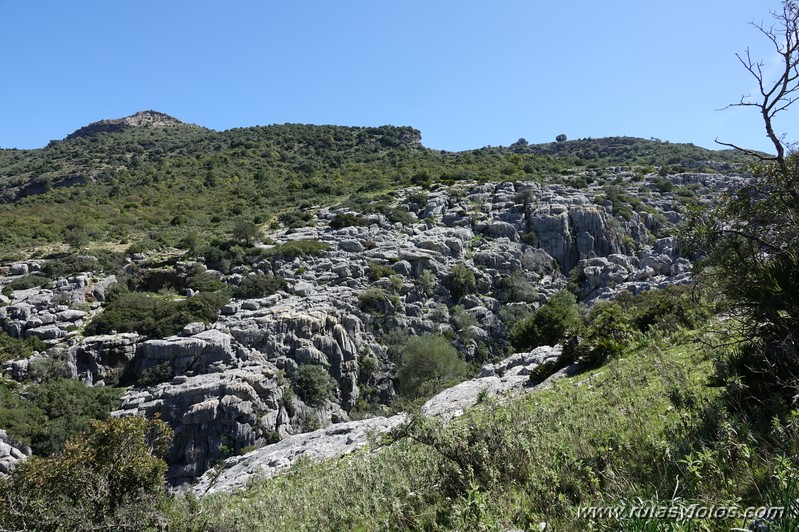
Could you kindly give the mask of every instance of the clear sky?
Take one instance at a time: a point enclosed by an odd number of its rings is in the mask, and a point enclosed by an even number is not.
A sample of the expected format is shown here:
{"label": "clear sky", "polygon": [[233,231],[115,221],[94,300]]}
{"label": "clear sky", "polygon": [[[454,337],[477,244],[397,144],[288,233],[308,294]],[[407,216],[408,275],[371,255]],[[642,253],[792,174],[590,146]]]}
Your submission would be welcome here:
{"label": "clear sky", "polygon": [[[395,0],[220,1],[200,0],[0,0],[0,147],[36,148],[91,122],[153,109],[215,130],[286,122],[347,125],[410,125],[421,130],[425,147],[456,150],[511,144],[522,136],[531,142],[548,142],[561,132],[572,138],[624,135],[714,146],[715,137],[759,150],[771,148],[754,110],[718,110],[756,87],[733,55],[749,46],[757,56],[773,61],[773,50],[747,22],[769,20],[768,10],[780,8],[779,0],[569,0]],[[778,130],[797,140],[797,113],[796,109],[777,123]]]}

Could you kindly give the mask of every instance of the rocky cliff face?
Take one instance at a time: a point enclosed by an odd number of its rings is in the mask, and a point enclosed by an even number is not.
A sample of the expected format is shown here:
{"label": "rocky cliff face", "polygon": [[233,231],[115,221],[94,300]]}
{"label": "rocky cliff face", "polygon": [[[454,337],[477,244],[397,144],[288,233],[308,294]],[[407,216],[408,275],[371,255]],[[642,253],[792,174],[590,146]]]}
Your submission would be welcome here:
{"label": "rocky cliff face", "polygon": [[106,119],[90,124],[79,129],[66,137],[67,141],[69,139],[91,136],[101,133],[107,133],[121,131],[125,129],[137,127],[156,127],[160,128],[183,124],[185,123],[175,118],[164,113],[150,110],[146,111],[142,111],[127,117],[116,119]]}
{"label": "rocky cliff face", "polygon": [[[690,281],[690,260],[681,256],[675,238],[663,236],[681,218],[677,193],[661,192],[652,180],[636,181],[633,174],[618,173],[617,187],[641,201],[626,217],[615,212],[607,191],[598,187],[581,190],[534,183],[494,183],[449,187],[422,194],[417,190],[396,191],[396,205],[406,208],[413,223],[394,223],[379,213],[365,216],[365,224],[335,229],[329,223],[342,209],[318,209],[313,226],[270,234],[277,244],[293,240],[325,241],[329,249],[315,256],[268,258],[267,252],[220,278],[233,286],[252,274],[268,273],[285,277],[288,288],[266,298],[232,300],[213,324],[188,324],[178,336],[149,340],[132,333],[82,338],[81,327],[101,307],[103,290],[114,280],[95,273],[56,281],[52,288],[15,291],[0,312],[0,325],[13,337],[38,336],[51,347],[39,356],[65,358],[72,376],[92,385],[112,383],[124,369],[137,375],[154,375],[153,383],[128,390],[116,415],[159,416],[175,429],[175,440],[169,455],[169,477],[176,485],[195,481],[218,459],[320,427],[349,422],[351,413],[369,408],[375,414],[394,399],[393,364],[386,350],[386,332],[399,329],[413,335],[445,333],[467,358],[498,357],[505,352],[507,328],[503,307],[536,306],[571,282],[577,284],[585,302],[609,298],[622,290],[637,292]],[[305,364],[321,365],[336,382],[333,396],[319,404],[306,404],[291,385],[299,367]],[[667,177],[677,186],[691,185],[693,201],[712,202],[720,191],[739,185],[739,179],[709,174],[681,174]],[[508,382],[539,359],[521,359],[485,369],[484,379]],[[458,301],[453,300],[452,276],[455,267],[466,267],[475,276],[475,289]],[[6,362],[4,373],[19,380],[26,378],[29,360]],[[33,260],[9,266],[3,285],[37,267]],[[523,296],[507,294],[509,277],[526,286]],[[461,327],[457,313],[471,314],[473,326]]]}

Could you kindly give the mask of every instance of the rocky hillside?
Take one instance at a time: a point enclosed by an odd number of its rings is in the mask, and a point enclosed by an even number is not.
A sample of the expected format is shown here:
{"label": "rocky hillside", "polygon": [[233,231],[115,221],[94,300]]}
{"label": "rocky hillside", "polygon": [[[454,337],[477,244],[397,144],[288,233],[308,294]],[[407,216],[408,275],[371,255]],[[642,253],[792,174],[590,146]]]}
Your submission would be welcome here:
{"label": "rocky hillside", "polygon": [[161,128],[184,124],[183,122],[169,115],[155,111],[150,110],[139,112],[131,116],[118,119],[108,119],[95,122],[79,129],[66,137],[66,140],[97,135],[101,133],[111,133],[124,131],[125,129],[142,127],[157,128]]}
{"label": "rocky hillside", "polygon": [[51,251],[66,242],[74,249],[108,242],[118,244],[138,243],[147,248],[180,247],[187,237],[208,241],[229,236],[239,220],[259,224],[313,206],[359,201],[399,188],[440,184],[531,181],[582,188],[612,179],[619,167],[636,170],[640,177],[648,173],[741,173],[747,162],[742,155],[729,151],[712,151],[689,145],[631,138],[583,139],[538,145],[517,143],[510,147],[487,147],[455,154],[423,147],[418,129],[392,126],[368,127],[315,126],[292,124],[240,128],[219,132],[185,123],[153,110],[125,118],[100,121],[37,150],[0,149],[0,250],[0,260],[22,260],[38,250]]}
{"label": "rocky hillside", "polygon": [[[557,292],[569,288],[587,305],[625,291],[634,293],[690,282],[691,258],[682,255],[673,233],[687,206],[712,203],[726,190],[740,186],[743,177],[711,173],[647,173],[608,168],[605,180],[581,188],[530,181],[459,182],[448,186],[400,188],[380,200],[379,210],[371,199],[332,207],[310,207],[259,235],[242,232],[238,246],[196,247],[192,253],[164,250],[132,254],[120,269],[104,268],[101,261],[86,259],[69,271],[59,271],[46,259],[21,260],[3,267],[0,325],[14,339],[39,339],[41,347],[29,358],[7,360],[3,365],[4,376],[21,383],[38,378],[47,361],[62,361],[65,374],[90,386],[126,386],[117,415],[156,416],[173,426],[175,437],[168,455],[170,481],[177,485],[195,482],[215,462],[307,432],[389,412],[397,397],[397,354],[391,349],[406,337],[443,336],[474,369],[507,356],[510,328]],[[184,310],[174,334],[160,337],[152,327],[131,332],[104,329],[96,324],[120,311],[113,302],[140,294],[149,302],[161,301]],[[196,310],[206,294],[222,290],[233,295],[210,320]],[[275,281],[274,289],[255,295],[248,287],[262,280]],[[39,275],[38,287],[24,282]],[[17,450],[6,454],[18,458],[26,453]]]}

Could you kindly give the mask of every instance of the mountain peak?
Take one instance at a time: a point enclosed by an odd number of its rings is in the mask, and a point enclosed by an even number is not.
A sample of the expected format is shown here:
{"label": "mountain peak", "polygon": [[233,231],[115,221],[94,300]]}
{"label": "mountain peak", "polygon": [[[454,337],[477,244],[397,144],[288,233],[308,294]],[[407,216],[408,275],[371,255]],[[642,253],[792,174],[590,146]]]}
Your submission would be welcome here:
{"label": "mountain peak", "polygon": [[77,130],[66,137],[67,140],[75,138],[90,136],[100,133],[121,131],[126,129],[138,127],[152,127],[161,128],[184,124],[185,123],[167,114],[152,110],[145,110],[126,117],[115,119],[105,119],[92,123]]}

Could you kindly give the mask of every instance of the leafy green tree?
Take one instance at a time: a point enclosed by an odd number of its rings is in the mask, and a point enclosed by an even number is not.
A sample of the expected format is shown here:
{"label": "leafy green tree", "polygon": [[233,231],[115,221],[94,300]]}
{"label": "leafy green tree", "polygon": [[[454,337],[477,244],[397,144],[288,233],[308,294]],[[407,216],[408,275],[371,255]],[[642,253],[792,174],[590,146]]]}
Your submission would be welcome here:
{"label": "leafy green tree", "polygon": [[102,386],[89,387],[76,380],[60,378],[29,386],[25,390],[25,394],[15,394],[6,390],[0,396],[3,400],[0,404],[0,425],[16,440],[30,446],[36,455],[51,455],[61,450],[68,439],[87,429],[93,420],[101,420],[107,418],[112,410],[118,408],[121,389]]}
{"label": "leafy green tree", "polygon": [[581,324],[581,318],[574,294],[563,289],[551,297],[530,317],[517,322],[510,331],[509,338],[510,343],[517,349],[524,350],[531,349],[544,345],[554,345],[565,339],[568,334],[577,330]]}
{"label": "leafy green tree", "polygon": [[89,241],[89,236],[85,229],[79,228],[72,228],[64,231],[63,238],[68,245],[73,248],[79,248],[85,246]]}
{"label": "leafy green tree", "polygon": [[236,221],[233,230],[233,238],[248,244],[252,243],[260,237],[261,233],[260,228],[250,220],[240,219]]}
{"label": "leafy green tree", "polygon": [[431,396],[445,387],[466,377],[467,373],[467,365],[459,356],[457,351],[444,336],[437,335],[429,336],[411,336],[401,347],[401,357],[397,371],[397,378],[399,382],[399,393],[405,397],[412,399]]}
{"label": "leafy green tree", "polygon": [[293,378],[296,387],[301,398],[307,403],[314,406],[320,405],[332,397],[336,387],[336,383],[325,368],[320,365],[314,364],[301,364]]}
{"label": "leafy green tree", "polygon": [[164,422],[136,417],[124,417],[93,423],[89,431],[70,440],[60,454],[45,458],[34,456],[18,464],[8,479],[0,479],[0,528],[7,530],[38,530],[42,531],[75,530],[143,530],[157,525],[159,518],[157,505],[164,492],[163,478],[166,471],[166,464],[162,458],[171,442],[172,432]]}
{"label": "leafy green tree", "polygon": [[453,300],[458,301],[463,297],[474,292],[476,288],[476,279],[474,273],[464,265],[460,264],[453,267],[450,272],[449,281],[449,287]]}

